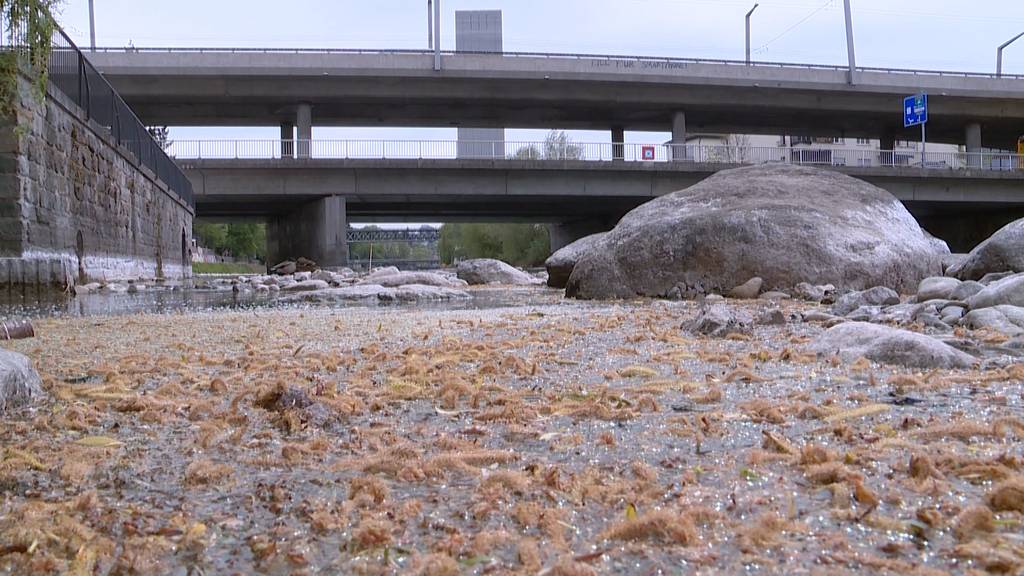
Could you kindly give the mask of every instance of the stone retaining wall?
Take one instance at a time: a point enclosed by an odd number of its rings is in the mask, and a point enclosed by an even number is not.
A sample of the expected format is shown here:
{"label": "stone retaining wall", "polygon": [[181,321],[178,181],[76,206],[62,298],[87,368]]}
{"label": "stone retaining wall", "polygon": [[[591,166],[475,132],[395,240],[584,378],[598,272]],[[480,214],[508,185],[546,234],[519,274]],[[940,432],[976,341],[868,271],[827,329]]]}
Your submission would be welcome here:
{"label": "stone retaining wall", "polygon": [[183,278],[191,275],[190,252],[193,211],[126,150],[116,144],[106,128],[86,119],[84,112],[58,92],[51,90],[44,103],[35,100],[29,80],[19,78],[19,107],[15,118],[0,119],[0,285],[41,284],[64,286],[87,282],[150,278]]}

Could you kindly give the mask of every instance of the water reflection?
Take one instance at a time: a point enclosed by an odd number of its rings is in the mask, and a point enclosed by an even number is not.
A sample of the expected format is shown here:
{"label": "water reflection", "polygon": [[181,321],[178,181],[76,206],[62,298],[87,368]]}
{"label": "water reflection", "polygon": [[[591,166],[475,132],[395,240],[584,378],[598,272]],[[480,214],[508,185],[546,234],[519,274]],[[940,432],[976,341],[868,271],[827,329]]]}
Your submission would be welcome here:
{"label": "water reflection", "polygon": [[151,288],[135,293],[95,293],[76,296],[45,289],[22,287],[0,291],[0,318],[26,317],[32,318],[71,316],[124,315],[147,313],[165,313],[227,309],[295,308],[326,307],[336,308],[351,307],[387,307],[443,309],[451,310],[480,309],[547,304],[557,302],[561,297],[561,291],[538,288],[520,288],[471,290],[472,299],[447,302],[403,303],[378,303],[374,301],[359,301],[325,304],[301,304],[278,302],[278,296],[249,290],[238,292],[227,289],[212,289],[174,286]]}

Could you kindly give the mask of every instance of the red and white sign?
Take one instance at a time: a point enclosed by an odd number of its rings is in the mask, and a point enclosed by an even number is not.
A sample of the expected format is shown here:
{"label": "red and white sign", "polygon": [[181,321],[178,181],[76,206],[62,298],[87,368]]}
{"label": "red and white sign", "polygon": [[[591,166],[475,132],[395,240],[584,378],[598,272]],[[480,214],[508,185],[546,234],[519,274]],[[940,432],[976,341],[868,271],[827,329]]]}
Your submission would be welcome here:
{"label": "red and white sign", "polygon": [[641,159],[645,161],[651,161],[655,160],[655,147],[653,146],[645,145],[641,147]]}

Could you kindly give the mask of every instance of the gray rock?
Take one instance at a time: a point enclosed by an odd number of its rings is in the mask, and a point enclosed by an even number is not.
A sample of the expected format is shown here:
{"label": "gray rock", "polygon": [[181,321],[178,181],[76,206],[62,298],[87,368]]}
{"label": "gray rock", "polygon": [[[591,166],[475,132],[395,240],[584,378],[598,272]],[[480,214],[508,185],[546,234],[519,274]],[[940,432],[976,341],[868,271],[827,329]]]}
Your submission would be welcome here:
{"label": "gray rock", "polygon": [[857,309],[845,315],[846,319],[851,321],[872,322],[882,313],[882,307],[875,305],[859,306]]}
{"label": "gray rock", "polygon": [[364,280],[360,283],[377,284],[386,287],[395,287],[413,284],[455,288],[465,287],[468,284],[463,280],[429,272],[400,272],[388,275],[375,275],[372,280]]}
{"label": "gray rock", "polygon": [[112,283],[106,284],[103,288],[104,292],[119,293],[125,293],[128,291],[128,287],[125,284]]}
{"label": "gray rock", "polygon": [[301,272],[296,272],[293,276],[294,280],[298,282],[303,282],[312,279],[312,272],[308,271],[303,271]]}
{"label": "gray rock", "polygon": [[815,285],[830,283],[841,288],[858,290],[879,285],[910,293],[924,277],[941,274],[941,259],[950,252],[944,243],[928,236],[893,195],[865,182],[828,170],[777,164],[768,164],[722,171],[689,188],[654,199],[628,213],[615,227],[580,257],[567,285],[567,295],[582,298],[630,298],[639,295],[661,297],[677,287],[698,287],[705,293],[726,290],[759,275],[769,287],[790,287],[804,281]]}
{"label": "gray rock", "polygon": [[801,282],[795,286],[793,292],[796,297],[803,300],[814,302],[822,302],[832,298],[834,296],[835,286],[830,284],[820,285],[816,286],[806,282]]}
{"label": "gray rock", "polygon": [[501,261],[492,259],[472,259],[459,262],[456,269],[458,278],[466,281],[471,285],[489,284],[493,283],[509,285],[531,285],[541,283],[532,276]]}
{"label": "gray rock", "polygon": [[950,254],[943,258],[943,268],[944,272],[948,275],[948,271],[953,267],[963,262],[969,255],[961,253],[957,253],[955,254]]}
{"label": "gray rock", "polygon": [[948,299],[950,295],[962,282],[955,278],[938,276],[936,277],[930,277],[922,280],[917,289],[917,297],[920,302],[935,299]]}
{"label": "gray rock", "polygon": [[970,280],[966,281],[962,281],[948,296],[949,300],[965,301],[985,288],[985,286],[979,282]]}
{"label": "gray rock", "polygon": [[746,334],[750,333],[753,323],[753,317],[746,311],[732,308],[724,304],[715,303],[710,305],[705,304],[700,311],[696,319],[690,323],[688,327],[691,332],[708,335],[714,337],[724,337],[734,333]]}
{"label": "gray rock", "polygon": [[41,386],[41,380],[28,357],[15,352],[0,349],[0,415],[8,410],[25,406],[46,396]]}
{"label": "gray rock", "polygon": [[547,285],[556,288],[565,288],[573,269],[581,254],[592,247],[606,234],[599,233],[584,237],[563,247],[552,254],[545,262],[545,267],[548,273]]}
{"label": "gray rock", "polygon": [[317,280],[321,280],[330,284],[338,281],[337,274],[328,270],[321,270],[314,272],[310,275],[309,279]]}
{"label": "gray rock", "polygon": [[837,354],[847,362],[851,362],[861,357],[881,363],[917,368],[966,368],[975,364],[975,358],[948,345],[934,338],[913,332],[881,325],[861,322],[847,322],[833,327],[822,333],[811,347],[815,352],[826,355]]}
{"label": "gray rock", "polygon": [[295,273],[297,269],[297,265],[295,261],[286,260],[276,265],[271,268],[271,272],[278,275],[291,275]]}
{"label": "gray rock", "polygon": [[290,284],[282,287],[281,290],[287,292],[292,292],[315,291],[328,289],[331,286],[326,282],[322,280],[305,280]]}
{"label": "gray rock", "polygon": [[965,308],[958,306],[948,306],[941,310],[940,317],[942,321],[948,324],[953,325],[959,322],[961,318],[965,315]]}
{"label": "gray rock", "polygon": [[789,294],[779,291],[770,291],[762,293],[757,297],[762,300],[774,301],[787,300],[791,298]]}
{"label": "gray rock", "polygon": [[394,299],[403,302],[446,301],[471,298],[470,294],[464,291],[447,287],[417,284],[399,286],[394,292]]}
{"label": "gray rock", "polygon": [[948,332],[952,331],[952,327],[940,319],[939,315],[932,313],[921,313],[915,319],[924,326],[930,328],[944,332]]}
{"label": "gray rock", "polygon": [[741,299],[752,299],[757,298],[761,290],[763,283],[763,279],[759,277],[753,277],[742,284],[733,288],[728,293],[729,298]]}
{"label": "gray rock", "polygon": [[1017,273],[1011,272],[999,272],[997,273],[990,273],[983,276],[979,281],[982,285],[987,286],[993,283],[1011,276],[1013,276]]}
{"label": "gray rock", "polygon": [[972,250],[965,259],[951,266],[947,273],[951,276],[966,280],[977,280],[989,273],[1012,272],[1024,272],[1024,219],[1020,219],[1005,226]]}
{"label": "gray rock", "polygon": [[988,329],[997,331],[1012,337],[1024,334],[1024,308],[1005,305],[998,305],[968,312],[961,321],[961,325],[973,329]]}
{"label": "gray rock", "polygon": [[290,295],[280,299],[281,302],[307,302],[324,303],[358,301],[383,302],[408,302],[443,301],[463,299],[472,297],[467,292],[450,288],[415,284],[396,287],[387,287],[375,284],[360,284],[339,288],[333,288]]}
{"label": "gray rock", "polygon": [[803,315],[803,322],[822,322],[824,323],[839,320],[843,320],[843,318],[821,311],[811,311]]}
{"label": "gray rock", "polygon": [[887,287],[881,286],[876,286],[870,289],[847,293],[840,297],[833,306],[831,312],[835,315],[844,316],[857,309],[863,306],[888,306],[900,303],[899,295],[893,290]]}
{"label": "gray rock", "polygon": [[367,280],[379,277],[390,276],[394,275],[399,273],[400,271],[397,267],[393,266],[387,266],[372,270],[362,279]]}
{"label": "gray rock", "polygon": [[1024,306],[1024,274],[1016,274],[991,283],[982,290],[967,300],[968,308],[975,310],[1000,305]]}
{"label": "gray rock", "polygon": [[761,325],[784,325],[787,323],[787,319],[784,313],[778,308],[769,308],[761,312],[756,319],[756,324]]}

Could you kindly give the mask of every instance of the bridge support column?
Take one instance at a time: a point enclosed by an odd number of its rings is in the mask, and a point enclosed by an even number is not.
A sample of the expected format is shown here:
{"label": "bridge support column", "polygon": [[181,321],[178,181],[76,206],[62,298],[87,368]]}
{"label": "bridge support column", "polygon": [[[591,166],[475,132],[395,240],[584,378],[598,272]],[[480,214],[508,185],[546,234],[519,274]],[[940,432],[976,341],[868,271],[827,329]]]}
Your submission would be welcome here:
{"label": "bridge support column", "polygon": [[967,166],[973,168],[979,168],[983,166],[982,157],[982,128],[980,123],[971,123],[966,126],[965,133],[965,138],[967,157]]}
{"label": "bridge support column", "polygon": [[678,111],[673,114],[672,121],[672,134],[670,154],[671,161],[682,161],[687,159],[686,146],[686,117],[684,112]]}
{"label": "bridge support column", "polygon": [[880,139],[879,152],[879,163],[883,166],[892,166],[894,161],[894,156],[893,152],[896,146],[896,135],[892,132],[884,132]]}
{"label": "bridge support column", "polygon": [[300,103],[297,108],[296,118],[297,136],[297,158],[309,158],[312,136],[312,106],[308,103]]}
{"label": "bridge support column", "polygon": [[617,222],[616,218],[577,220],[559,223],[553,223],[548,225],[550,249],[552,253],[586,236],[611,230]]}
{"label": "bridge support column", "polygon": [[624,140],[625,142],[624,129],[622,126],[614,126],[611,131],[612,149],[612,160],[625,160],[624,147]]}
{"label": "bridge support column", "polygon": [[294,131],[295,125],[291,122],[283,122],[280,124],[281,138],[281,154],[282,158],[290,158],[294,157]]}
{"label": "bridge support column", "polygon": [[267,233],[267,244],[268,264],[272,266],[283,260],[304,257],[314,260],[323,268],[338,268],[348,265],[346,202],[345,198],[340,196],[328,196],[303,205],[292,211],[275,217],[268,222]]}

